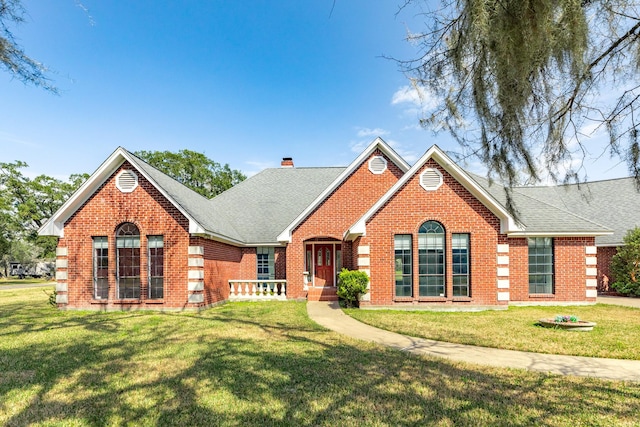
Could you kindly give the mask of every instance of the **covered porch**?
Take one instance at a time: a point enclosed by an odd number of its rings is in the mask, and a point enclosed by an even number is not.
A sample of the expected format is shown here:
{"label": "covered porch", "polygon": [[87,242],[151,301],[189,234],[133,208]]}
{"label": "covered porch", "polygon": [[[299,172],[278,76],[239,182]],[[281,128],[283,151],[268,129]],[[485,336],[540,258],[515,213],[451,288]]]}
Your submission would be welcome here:
{"label": "covered porch", "polygon": [[337,292],[338,275],[343,266],[343,242],[336,239],[318,237],[304,242],[305,258],[305,269],[304,273],[305,290],[307,290],[307,299],[310,301],[338,301]]}

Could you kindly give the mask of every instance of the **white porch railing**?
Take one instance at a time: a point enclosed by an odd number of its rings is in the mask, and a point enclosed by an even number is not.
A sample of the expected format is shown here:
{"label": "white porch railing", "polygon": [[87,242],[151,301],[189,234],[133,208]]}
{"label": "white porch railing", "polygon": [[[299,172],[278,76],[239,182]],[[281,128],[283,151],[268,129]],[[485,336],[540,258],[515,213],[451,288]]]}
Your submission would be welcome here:
{"label": "white porch railing", "polygon": [[233,301],[237,301],[241,300],[246,301],[277,300],[286,300],[286,280],[229,280],[230,291],[229,300]]}

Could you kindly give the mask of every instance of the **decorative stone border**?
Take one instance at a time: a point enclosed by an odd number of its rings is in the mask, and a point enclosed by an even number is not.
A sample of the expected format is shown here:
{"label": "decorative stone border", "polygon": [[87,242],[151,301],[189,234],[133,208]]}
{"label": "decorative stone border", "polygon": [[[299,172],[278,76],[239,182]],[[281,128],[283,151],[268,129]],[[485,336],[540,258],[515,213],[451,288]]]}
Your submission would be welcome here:
{"label": "decorative stone border", "polygon": [[581,320],[574,322],[557,322],[553,319],[540,319],[539,322],[540,325],[546,328],[562,329],[570,331],[591,331],[596,326],[596,322],[581,321]]}

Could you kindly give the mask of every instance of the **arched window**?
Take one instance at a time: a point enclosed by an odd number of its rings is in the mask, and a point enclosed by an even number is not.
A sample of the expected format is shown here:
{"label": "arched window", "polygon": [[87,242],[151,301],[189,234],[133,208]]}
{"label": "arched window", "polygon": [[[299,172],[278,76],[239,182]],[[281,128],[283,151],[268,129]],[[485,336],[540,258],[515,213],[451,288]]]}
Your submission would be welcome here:
{"label": "arched window", "polygon": [[116,231],[116,260],[117,266],[116,270],[117,290],[119,299],[140,299],[140,233],[136,225],[131,223],[123,223]]}
{"label": "arched window", "polygon": [[420,226],[418,233],[418,256],[419,296],[433,296],[438,297],[445,296],[445,231],[442,225],[435,221],[427,221]]}

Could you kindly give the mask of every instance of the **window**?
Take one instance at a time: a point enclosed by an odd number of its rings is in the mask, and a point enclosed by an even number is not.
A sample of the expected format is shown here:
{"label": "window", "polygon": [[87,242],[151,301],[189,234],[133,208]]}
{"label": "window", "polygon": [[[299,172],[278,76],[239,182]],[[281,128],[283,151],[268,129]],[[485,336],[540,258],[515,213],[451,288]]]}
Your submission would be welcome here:
{"label": "window", "polygon": [[427,221],[420,227],[418,235],[418,261],[419,283],[419,296],[445,296],[445,262],[444,258],[445,242],[445,234],[442,225],[434,221]]}
{"label": "window", "polygon": [[275,280],[274,255],[274,247],[257,247],[257,280]]}
{"label": "window", "polygon": [[412,297],[412,235],[394,235],[395,261],[395,295],[398,297]]}
{"label": "window", "polygon": [[553,294],[553,239],[546,237],[528,238],[529,268],[529,294]]}
{"label": "window", "polygon": [[469,234],[452,234],[452,252],[453,286],[453,296],[469,296]]}
{"label": "window", "polygon": [[116,255],[117,269],[116,267],[118,296],[119,299],[140,299],[140,236],[138,228],[133,223],[125,223],[118,228],[116,234],[116,244],[117,250]]}
{"label": "window", "polygon": [[307,245],[306,250],[306,271],[308,272],[312,272],[313,268],[312,261],[313,263],[312,252],[312,247],[311,245]]}
{"label": "window", "polygon": [[163,288],[164,289],[163,271],[164,263],[164,249],[163,236],[148,236],[147,242],[148,248],[148,261],[149,299],[162,299],[164,296]]}
{"label": "window", "polygon": [[104,237],[93,237],[93,273],[94,295],[95,299],[108,299],[108,241],[106,236]]}

